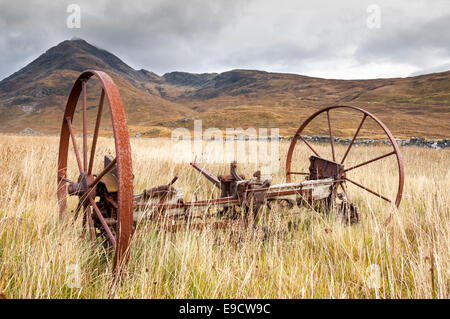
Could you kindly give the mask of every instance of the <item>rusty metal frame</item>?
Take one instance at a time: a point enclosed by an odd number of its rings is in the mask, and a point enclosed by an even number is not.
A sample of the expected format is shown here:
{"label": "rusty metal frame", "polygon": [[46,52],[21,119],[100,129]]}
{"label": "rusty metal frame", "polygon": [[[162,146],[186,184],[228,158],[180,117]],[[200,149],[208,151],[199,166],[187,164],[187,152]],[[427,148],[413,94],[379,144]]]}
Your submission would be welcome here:
{"label": "rusty metal frame", "polygon": [[[290,145],[286,161],[286,184],[271,185],[271,179],[262,180],[260,171],[255,172],[253,179],[246,180],[245,176],[237,173],[237,163],[230,163],[230,174],[215,176],[194,162],[190,165],[221,191],[220,198],[188,202],[176,197],[177,191],[172,186],[178,177],[174,177],[170,183],[149,189],[138,195],[133,195],[133,177],[130,142],[124,110],[118,89],[111,78],[103,71],[87,70],[80,75],[75,82],[68,98],[62,123],[59,148],[57,190],[60,220],[67,216],[67,195],[79,196],[79,202],[75,212],[75,219],[82,210],[84,222],[89,228],[92,240],[94,240],[94,227],[102,227],[115,252],[113,272],[117,273],[127,265],[129,257],[129,247],[133,231],[133,210],[156,210],[156,218],[164,217],[166,211],[182,209],[182,213],[177,212],[172,216],[190,219],[191,215],[187,213],[192,209],[219,206],[229,209],[235,205],[244,210],[245,220],[240,220],[244,225],[249,226],[249,218],[254,220],[259,207],[271,200],[291,200],[292,196],[310,204],[315,200],[321,200],[329,203],[337,196],[336,191],[337,186],[341,186],[346,197],[346,192],[343,184],[347,181],[387,201],[391,200],[346,177],[346,172],[396,154],[399,184],[395,203],[396,207],[400,204],[404,181],[404,172],[402,158],[396,141],[385,125],[376,117],[363,109],[353,106],[331,106],[316,112],[304,121],[297,131]],[[344,162],[367,117],[372,118],[382,129],[388,137],[393,148],[392,152],[348,168],[344,168]],[[336,161],[330,111],[341,108],[345,108],[361,112],[363,117],[341,161]],[[93,164],[105,97],[108,102],[114,135],[116,158],[105,157],[104,169],[99,174],[93,174]],[[323,158],[301,134],[310,122],[324,111],[327,116],[327,123],[330,139],[332,159]],[[90,157],[88,162],[87,145],[87,100],[86,83],[92,77],[97,77],[102,88],[95,125]],[[314,154],[310,159],[309,172],[291,172],[292,156],[298,140],[302,140]],[[82,153],[78,148],[72,123],[74,114],[81,94],[82,100],[83,134]],[[79,175],[77,182],[70,180],[67,176],[67,164],[70,139],[72,142]],[[112,174],[117,181],[117,198],[106,190],[107,183],[104,179]],[[226,220],[212,223],[212,228],[217,229],[237,225],[236,221]],[[293,174],[306,176],[306,180],[299,183],[290,183]],[[103,199],[118,216],[102,215],[105,211]],[[342,202],[341,207],[351,207],[351,213],[357,215],[356,209],[351,202]],[[188,229],[202,229],[204,224],[188,224]],[[174,231],[183,228],[178,223],[166,229]],[[115,235],[110,228],[111,224],[116,226]],[[95,202],[96,195],[101,197],[100,203]],[[320,191],[325,188],[326,192]]]}

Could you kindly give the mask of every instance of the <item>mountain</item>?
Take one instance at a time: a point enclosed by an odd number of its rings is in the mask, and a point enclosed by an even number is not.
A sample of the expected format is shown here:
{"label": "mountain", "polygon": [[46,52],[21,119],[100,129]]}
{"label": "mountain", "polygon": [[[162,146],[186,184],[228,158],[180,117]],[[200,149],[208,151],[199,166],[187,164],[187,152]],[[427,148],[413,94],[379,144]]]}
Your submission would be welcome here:
{"label": "mountain", "polygon": [[[66,100],[72,86],[79,73],[87,69],[95,69],[102,70],[110,74],[118,86],[131,124],[142,124],[152,120],[165,118],[166,111],[174,117],[183,117],[194,113],[191,109],[162,98],[160,94],[152,94],[151,89],[146,87],[150,83],[157,84],[163,80],[154,73],[144,70],[134,70],[117,57],[110,53],[94,46],[81,39],[65,41],[50,49],[22,69],[1,81],[0,86],[0,126],[3,131],[13,132],[28,126],[38,131],[50,133],[58,132]],[[98,103],[98,95],[91,96],[89,92],[95,91],[100,92],[90,81],[88,85],[88,105],[92,107]],[[94,111],[91,116],[95,116]]]}
{"label": "mountain", "polygon": [[[303,120],[316,109],[335,104],[349,104],[363,107],[377,116],[398,136],[446,137],[450,135],[448,123],[450,119],[450,71],[405,78],[362,80],[336,80],[317,78],[293,74],[273,73],[255,70],[233,70],[221,73],[210,73],[196,74],[184,72],[170,72],[161,76],[146,70],[135,70],[114,55],[81,39],[63,41],[20,70],[0,82],[0,132],[19,132],[27,127],[43,133],[58,133],[66,100],[74,81],[81,71],[88,69],[100,69],[110,74],[118,86],[124,103],[131,135],[139,132],[154,136],[170,134],[170,129],[177,127],[192,128],[194,118],[203,120],[203,127],[225,128],[230,127],[279,127],[281,135],[292,135]],[[348,136],[352,135],[360,119],[338,113],[332,118],[335,136]],[[98,101],[98,86],[88,81],[88,117],[95,118],[95,107]],[[314,124],[318,133],[326,134],[327,129],[326,122]],[[363,133],[368,136],[377,134],[368,128]]]}

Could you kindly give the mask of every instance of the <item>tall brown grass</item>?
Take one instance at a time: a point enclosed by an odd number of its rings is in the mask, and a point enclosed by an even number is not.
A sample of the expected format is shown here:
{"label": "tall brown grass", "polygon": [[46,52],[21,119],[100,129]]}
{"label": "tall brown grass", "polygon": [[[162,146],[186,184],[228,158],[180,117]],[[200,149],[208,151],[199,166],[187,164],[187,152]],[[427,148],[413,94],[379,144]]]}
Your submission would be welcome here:
{"label": "tall brown grass", "polygon": [[[450,171],[448,163],[450,151],[415,148],[402,148],[407,180],[402,203],[398,211],[372,195],[355,188],[349,188],[350,196],[360,209],[361,222],[353,226],[345,226],[331,215],[323,215],[311,209],[297,208],[290,210],[275,205],[272,210],[263,210],[257,226],[271,229],[268,238],[247,235],[244,229],[214,230],[166,233],[153,223],[140,223],[137,227],[131,248],[131,256],[126,279],[121,285],[114,285],[111,270],[112,259],[101,246],[92,248],[88,239],[80,237],[81,224],[59,223],[56,195],[56,169],[58,137],[22,137],[0,136],[0,292],[8,298],[302,298],[446,298],[450,296],[449,212]],[[174,174],[181,176],[176,186],[185,188],[186,200],[216,196],[210,185],[187,165],[173,162],[168,140],[132,139],[135,194],[154,185],[168,183]],[[397,186],[395,161],[391,159],[353,173],[355,179],[392,197]],[[352,148],[352,162],[361,162],[387,150],[385,146]],[[288,144],[282,143],[280,149],[281,170],[274,175],[274,183],[284,182],[284,161]],[[73,265],[78,265],[80,272],[80,288],[70,286]],[[112,152],[112,140],[105,138],[100,141],[98,154]],[[304,168],[308,165],[305,149],[299,148],[296,163]],[[256,170],[256,164],[240,165],[240,170],[248,177]],[[207,166],[213,173],[222,173],[228,169],[226,163]],[[318,146],[320,152],[329,152],[328,146]],[[339,156],[345,152],[345,147],[337,146]],[[391,223],[383,224],[391,214]],[[103,159],[99,154],[97,168]]]}

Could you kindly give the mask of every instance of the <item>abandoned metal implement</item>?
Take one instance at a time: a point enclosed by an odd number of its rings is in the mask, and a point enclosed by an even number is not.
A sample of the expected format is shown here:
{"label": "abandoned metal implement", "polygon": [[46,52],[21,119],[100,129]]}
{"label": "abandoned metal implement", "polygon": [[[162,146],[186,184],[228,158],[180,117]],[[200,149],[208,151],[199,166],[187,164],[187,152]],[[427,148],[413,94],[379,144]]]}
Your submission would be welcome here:
{"label": "abandoned metal implement", "polygon": [[[165,220],[163,226],[168,232],[183,229],[202,229],[205,223],[191,223],[194,211],[204,212],[213,207],[218,210],[212,216],[220,219],[209,224],[216,229],[240,225],[251,228],[262,205],[270,206],[272,202],[284,202],[291,208],[295,205],[320,206],[329,211],[334,207],[346,223],[359,222],[357,207],[348,198],[347,182],[397,207],[401,202],[404,180],[404,173],[400,151],[396,141],[385,125],[376,117],[363,109],[352,106],[333,106],[317,111],[302,124],[292,139],[287,155],[285,183],[272,185],[272,178],[262,176],[259,170],[249,179],[237,172],[236,162],[230,163],[230,174],[215,176],[195,162],[190,164],[220,191],[220,197],[206,200],[184,201],[182,190],[173,186],[178,177],[174,177],[170,183],[148,189],[137,195],[133,194],[133,177],[129,135],[124,110],[118,89],[109,75],[101,71],[89,70],[82,73],[75,82],[68,98],[63,119],[60,138],[57,179],[58,187],[57,191],[60,219],[67,219],[68,198],[74,198],[76,202],[72,218],[76,220],[82,214],[83,224],[93,242],[100,238],[114,250],[114,271],[118,271],[127,265],[134,223],[145,220]],[[349,178],[346,173],[394,155],[398,174],[398,186],[395,196],[384,195]],[[391,151],[350,167],[344,165],[362,127],[368,118],[385,133]],[[330,116],[331,111],[351,110],[361,114],[361,119],[341,159],[337,158]],[[308,140],[303,133],[313,120],[325,114],[332,156],[321,155]],[[109,111],[115,149],[104,155],[103,169],[97,172],[94,168],[101,122],[107,109]],[[87,82],[93,77],[98,79],[100,94],[93,134],[88,134]],[[303,143],[310,152],[309,169],[296,172],[294,154],[298,143]],[[82,146],[78,145],[74,128],[74,116],[77,112],[81,116]],[[68,159],[70,144],[72,144],[74,168],[70,168]],[[304,180],[295,182],[293,176],[303,176]],[[81,96],[80,110],[76,110]],[[109,109],[103,108],[106,100]]]}

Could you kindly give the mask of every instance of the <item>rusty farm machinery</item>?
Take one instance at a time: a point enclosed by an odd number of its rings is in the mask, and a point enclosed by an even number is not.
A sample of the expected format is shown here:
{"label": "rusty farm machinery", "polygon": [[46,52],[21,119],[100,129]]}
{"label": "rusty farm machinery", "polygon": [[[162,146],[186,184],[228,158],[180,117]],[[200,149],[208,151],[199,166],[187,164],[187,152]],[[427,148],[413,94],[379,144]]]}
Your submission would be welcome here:
{"label": "rusty farm machinery", "polygon": [[[114,250],[114,271],[119,270],[127,264],[130,244],[136,220],[157,220],[163,218],[170,221],[166,229],[171,232],[181,229],[201,229],[203,224],[191,223],[189,217],[193,210],[205,210],[212,207],[216,208],[215,220],[209,224],[214,228],[234,227],[236,219],[245,227],[251,227],[261,206],[266,205],[270,207],[272,202],[284,202],[289,207],[304,205],[309,206],[319,203],[327,209],[335,209],[345,222],[352,223],[359,221],[359,215],[356,207],[349,199],[346,188],[347,182],[397,207],[400,203],[402,196],[404,177],[403,165],[399,148],[392,134],[378,118],[363,109],[352,106],[333,106],[317,111],[304,121],[295,134],[288,150],[285,169],[286,183],[272,185],[270,177],[263,177],[258,170],[249,180],[237,172],[237,163],[230,163],[230,174],[215,176],[196,163],[191,163],[192,167],[198,171],[220,191],[220,197],[205,200],[187,201],[183,200],[183,192],[173,186],[177,176],[168,184],[150,188],[137,195],[133,194],[133,180],[132,161],[129,136],[124,110],[118,89],[109,75],[101,71],[89,70],[82,73],[75,82],[68,98],[63,119],[60,137],[57,180],[58,186],[57,193],[61,218],[66,218],[68,214],[67,198],[74,197],[77,203],[73,211],[75,220],[79,215],[83,217],[83,226],[90,235],[92,242],[100,237]],[[373,163],[389,156],[395,157],[398,185],[393,196],[387,197],[349,178],[347,172]],[[387,138],[391,151],[350,167],[343,165],[365,121],[370,118],[380,128]],[[342,159],[337,160],[329,113],[337,110],[350,110],[360,114],[361,120],[358,125]],[[104,156],[104,165],[102,171],[94,172],[94,162],[105,100],[108,106],[112,125],[115,156]],[[331,158],[321,157],[314,147],[304,136],[304,131],[308,124],[319,115],[326,115],[331,151]],[[92,78],[97,78],[101,90],[93,134],[88,135],[87,110],[87,81]],[[293,154],[298,143],[304,143],[311,154],[309,158],[309,170],[302,172],[293,169]],[[82,116],[82,147],[78,146],[72,123],[79,103]],[[76,166],[76,176],[68,176],[68,158],[71,143]],[[294,176],[303,176],[303,181],[295,181]],[[88,136],[91,146],[88,155]]]}

